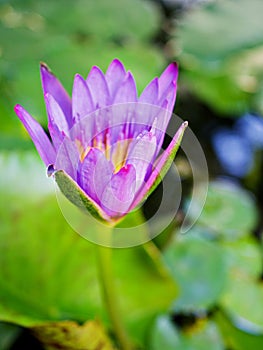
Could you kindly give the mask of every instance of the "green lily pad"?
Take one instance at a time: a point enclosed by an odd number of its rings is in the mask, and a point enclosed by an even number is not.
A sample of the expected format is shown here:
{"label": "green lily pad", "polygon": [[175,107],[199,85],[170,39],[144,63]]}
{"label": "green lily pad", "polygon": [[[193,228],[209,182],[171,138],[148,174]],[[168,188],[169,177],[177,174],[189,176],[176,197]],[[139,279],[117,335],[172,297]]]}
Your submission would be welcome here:
{"label": "green lily pad", "polygon": [[263,333],[263,306],[262,302],[263,298],[263,284],[260,280],[261,269],[262,267],[260,247],[253,240],[243,240],[245,241],[236,242],[225,246],[227,264],[229,273],[227,286],[220,300],[221,305],[232,318],[237,327],[245,331],[256,334]]}
{"label": "green lily pad", "polygon": [[171,321],[168,316],[162,315],[157,318],[153,326],[150,339],[150,346],[146,349],[153,350],[160,350],[158,349],[173,350],[175,349],[180,350],[223,350],[224,348],[223,342],[219,331],[216,326],[213,322],[202,321],[202,324],[198,325],[194,328],[190,330],[184,331],[177,328]]}
{"label": "green lily pad", "polygon": [[[197,223],[210,230],[211,233],[216,237],[221,237],[228,240],[233,240],[244,236],[253,229],[257,221],[257,213],[254,200],[250,193],[231,183],[223,182],[217,181],[219,182],[212,182],[209,187],[205,205]],[[192,203],[190,216],[195,217],[195,212],[199,210],[200,205],[197,199],[196,203]]]}
{"label": "green lily pad", "polygon": [[[242,77],[242,71],[236,72],[232,72],[232,67],[228,69],[224,67],[220,67],[216,70],[211,72],[212,71],[202,70],[200,67],[196,70],[188,70],[182,71],[181,78],[190,90],[202,100],[206,102],[211,108],[216,110],[223,115],[232,116],[241,115],[247,111],[248,111],[253,101],[253,95],[249,92],[244,90],[239,86],[238,82]],[[237,59],[233,57],[233,61],[237,62]]]}
{"label": "green lily pad", "polygon": [[187,236],[182,236],[175,240],[167,249],[164,253],[164,258],[173,276],[179,287],[179,296],[174,303],[174,310],[192,310],[196,308],[205,308],[214,304],[220,296],[226,284],[226,266],[222,249],[216,245],[203,239],[195,238],[195,231],[189,231]]}

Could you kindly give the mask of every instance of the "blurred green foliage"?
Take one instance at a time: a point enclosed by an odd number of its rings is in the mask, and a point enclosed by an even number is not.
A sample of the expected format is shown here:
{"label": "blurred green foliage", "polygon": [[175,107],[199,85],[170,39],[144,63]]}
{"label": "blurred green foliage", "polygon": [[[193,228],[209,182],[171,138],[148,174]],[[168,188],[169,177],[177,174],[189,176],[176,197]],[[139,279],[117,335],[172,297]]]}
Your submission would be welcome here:
{"label": "blurred green foliage", "polygon": [[242,0],[235,1],[223,0],[221,1],[213,1],[202,7],[193,9],[186,14],[174,32],[174,38],[173,47],[184,69],[183,78],[188,86],[198,97],[223,114],[228,115],[238,115],[252,109],[262,114],[263,60],[263,38],[261,34],[263,30],[263,24],[261,15],[263,10],[263,4],[261,0],[254,0],[250,1]]}
{"label": "blurred green foliage", "polygon": [[[45,122],[45,113],[39,78],[39,61],[46,62],[61,80],[69,92],[71,92],[74,74],[79,73],[86,77],[91,65],[97,65],[105,70],[112,59],[117,57],[125,62],[126,67],[134,73],[139,91],[163,68],[165,61],[160,51],[150,45],[149,38],[156,29],[158,24],[158,13],[155,7],[138,0],[121,0],[110,2],[106,0],[90,1],[81,0],[73,2],[68,0],[64,1],[51,1],[40,0],[36,1],[8,1],[0,6],[0,35],[1,39],[0,84],[0,103],[1,135],[8,139],[11,137],[13,146],[16,136],[24,137],[21,125],[19,130],[13,111],[13,106],[17,103],[23,103],[40,121]],[[12,146],[10,141],[8,147]],[[0,146],[5,147],[2,142]]]}
{"label": "blurred green foliage", "polygon": [[[51,321],[73,320],[79,322],[100,319],[111,332],[101,299],[97,276],[95,246],[77,235],[69,226],[59,209],[51,182],[45,176],[45,171],[28,136],[13,112],[13,106],[20,102],[45,126],[46,119],[39,75],[39,62],[44,61],[51,67],[70,93],[75,72],[86,75],[93,64],[105,70],[112,59],[118,56],[135,75],[139,91],[164,68],[167,58],[179,60],[180,66],[179,98],[189,93],[214,112],[218,121],[227,116],[238,116],[246,110],[263,113],[263,27],[262,16],[263,4],[261,0],[212,1],[190,8],[184,13],[170,11],[166,18],[159,1],[127,0],[80,0],[74,1],[14,0],[0,2],[0,218],[0,321],[0,349],[9,350],[21,333],[21,329],[10,323],[30,328],[37,325],[49,325]],[[182,235],[176,223],[171,225],[160,239],[161,252],[154,244],[149,248],[139,247],[114,251],[114,267],[116,283],[127,328],[139,349],[221,350],[228,348],[234,350],[263,349],[263,301],[261,227],[255,239],[260,217],[260,196],[257,192],[256,179],[260,178],[260,166],[252,178],[253,195],[241,186],[219,180],[211,182],[204,210],[196,224],[186,235]],[[201,205],[197,200],[189,216],[194,218]],[[186,212],[190,198],[185,195],[182,213]],[[160,267],[168,273],[163,276]],[[189,98],[187,102],[190,106],[193,100]],[[165,32],[164,39],[157,39]]]}
{"label": "blurred green foliage", "polygon": [[[21,155],[15,154],[2,155],[1,164],[5,163],[5,174],[1,175],[1,182],[0,219],[4,224],[1,228],[1,250],[0,263],[1,269],[0,292],[0,316],[2,320],[16,323],[23,326],[34,326],[45,322],[69,319],[83,322],[88,319],[102,318],[106,323],[107,318],[101,304],[100,292],[96,262],[96,246],[74,233],[60,211],[53,189],[45,175],[45,171],[36,158],[30,154]],[[177,294],[176,287],[171,278],[161,276],[155,266],[148,256],[142,247],[119,250],[114,251],[115,274],[122,305],[126,313],[125,319],[129,328],[136,338],[142,337],[144,328],[157,311],[165,310],[170,304]],[[154,293],[142,295],[141,290],[142,282],[146,284]],[[16,186],[14,181],[8,181],[11,173],[20,174],[20,180]],[[10,204],[5,206],[7,195]],[[125,278],[129,269],[130,279]],[[163,298],[155,298],[160,294]],[[27,180],[30,175],[30,184]],[[30,196],[32,190],[34,194]]]}

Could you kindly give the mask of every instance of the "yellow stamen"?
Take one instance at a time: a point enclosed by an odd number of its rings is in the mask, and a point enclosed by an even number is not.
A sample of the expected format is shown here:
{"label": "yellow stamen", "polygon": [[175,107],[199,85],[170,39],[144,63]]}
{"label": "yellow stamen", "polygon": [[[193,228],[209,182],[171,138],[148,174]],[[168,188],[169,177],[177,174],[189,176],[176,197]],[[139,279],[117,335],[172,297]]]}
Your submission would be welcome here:
{"label": "yellow stamen", "polygon": [[111,159],[115,169],[115,173],[117,173],[124,165],[126,161],[128,150],[129,144],[130,146],[131,139],[126,139],[124,140],[120,140],[115,143],[113,147],[114,147]]}
{"label": "yellow stamen", "polygon": [[75,140],[76,145],[78,149],[80,157],[80,161],[83,162],[86,156],[91,148],[89,145],[87,148],[84,148],[80,140]]}
{"label": "yellow stamen", "polygon": [[103,152],[107,160],[111,160],[114,167],[114,173],[116,173],[125,165],[128,153],[128,149],[132,139],[121,139],[112,146],[110,144],[109,136],[110,135],[106,134],[105,144],[99,138],[94,138],[92,142],[92,146],[88,146],[85,149],[80,140],[75,140],[75,142],[79,152],[80,161],[83,162],[88,153],[91,148],[97,148]]}

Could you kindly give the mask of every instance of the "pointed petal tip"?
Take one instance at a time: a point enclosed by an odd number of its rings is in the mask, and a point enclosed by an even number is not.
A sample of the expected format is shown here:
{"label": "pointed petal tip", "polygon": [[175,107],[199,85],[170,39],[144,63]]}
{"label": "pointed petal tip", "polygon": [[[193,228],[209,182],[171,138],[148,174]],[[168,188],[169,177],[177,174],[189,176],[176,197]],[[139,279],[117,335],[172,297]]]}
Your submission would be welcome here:
{"label": "pointed petal tip", "polygon": [[41,61],[40,64],[40,68],[41,74],[48,73],[53,75],[52,71],[51,70],[46,63]]}
{"label": "pointed petal tip", "polygon": [[[170,146],[175,142],[180,144],[184,135],[185,131],[188,126],[188,121],[186,121],[182,123],[174,136],[172,141],[170,145]],[[169,146],[168,147],[169,149]]]}
{"label": "pointed petal tip", "polygon": [[164,70],[159,79],[159,83],[161,88],[166,88],[164,87],[169,86],[170,83],[175,83],[177,82],[178,74],[178,64],[175,62],[173,62],[169,64],[165,70]]}
{"label": "pointed petal tip", "polygon": [[126,74],[125,79],[130,79],[132,77],[133,79],[133,75],[129,69]]}
{"label": "pointed petal tip", "polygon": [[174,61],[175,62],[171,62],[168,67],[169,69],[170,70],[175,72],[176,73],[177,73],[179,68],[179,64],[178,63]]}
{"label": "pointed petal tip", "polygon": [[83,77],[82,75],[77,73],[78,74],[75,74],[73,82],[73,86],[72,93],[73,95],[73,90],[75,94],[76,93],[76,89],[79,89],[81,85],[81,89],[82,88],[84,84],[85,88],[85,89],[89,89],[87,83],[87,81]]}
{"label": "pointed petal tip", "polygon": [[84,78],[78,73],[77,72],[74,76],[74,81],[77,80],[85,81],[84,80]]}
{"label": "pointed petal tip", "polygon": [[40,61],[40,67],[46,69],[48,69],[48,67],[46,63],[42,61]]}
{"label": "pointed petal tip", "polygon": [[185,130],[188,126],[188,121],[184,121],[181,125],[179,129],[178,130],[179,135],[180,134],[185,132]]}
{"label": "pointed petal tip", "polygon": [[94,74],[100,74],[104,75],[104,74],[101,69],[101,68],[96,65],[93,65],[95,66],[91,66],[93,67],[91,68],[87,78],[88,80],[89,78],[90,77]]}
{"label": "pointed petal tip", "polygon": [[119,65],[124,66],[120,59],[116,58],[114,58],[111,63],[111,64],[114,63],[115,63]]}
{"label": "pointed petal tip", "polygon": [[180,146],[182,139],[184,135],[185,131],[188,126],[188,121],[186,121],[182,123],[174,136],[170,144],[166,150],[166,152],[170,153],[174,151],[173,150],[175,146],[176,145]]}
{"label": "pointed petal tip", "polygon": [[28,114],[32,119],[32,117],[20,104],[16,104],[14,108],[14,110],[19,119],[23,122],[25,114]]}
{"label": "pointed petal tip", "polygon": [[16,114],[19,113],[20,109],[21,111],[22,106],[20,104],[16,104],[14,107],[14,110]]}
{"label": "pointed petal tip", "polygon": [[136,83],[134,78],[131,72],[127,71],[122,82],[121,83],[118,87],[118,89],[114,98],[114,103],[119,103],[136,102],[138,98]]}
{"label": "pointed petal tip", "polygon": [[178,62],[173,62],[168,66],[167,71],[167,73],[174,75],[174,79],[171,81],[174,83],[176,83],[178,76],[178,71],[179,67],[177,63]]}
{"label": "pointed petal tip", "polygon": [[158,82],[158,77],[155,77],[144,89],[140,95],[140,102],[145,103],[155,104],[158,96],[159,83]]}
{"label": "pointed petal tip", "polygon": [[19,104],[16,104],[14,108],[14,112],[15,112],[17,116],[22,122],[24,125],[24,115],[25,111],[23,107]]}
{"label": "pointed petal tip", "polygon": [[132,86],[135,88],[136,94],[137,96],[137,89],[135,79],[132,73],[130,72],[132,71],[127,71],[124,81],[124,83],[127,82],[129,82],[131,85]]}
{"label": "pointed petal tip", "polygon": [[20,105],[18,103],[15,107],[15,111],[19,119],[20,119],[32,140],[40,156],[46,165],[53,163],[55,158],[55,153],[54,148],[44,130],[40,124]]}
{"label": "pointed petal tip", "polygon": [[116,58],[114,58],[111,62],[108,67],[108,69],[113,66],[117,66],[119,68],[123,71],[126,71],[124,65],[120,59]]}

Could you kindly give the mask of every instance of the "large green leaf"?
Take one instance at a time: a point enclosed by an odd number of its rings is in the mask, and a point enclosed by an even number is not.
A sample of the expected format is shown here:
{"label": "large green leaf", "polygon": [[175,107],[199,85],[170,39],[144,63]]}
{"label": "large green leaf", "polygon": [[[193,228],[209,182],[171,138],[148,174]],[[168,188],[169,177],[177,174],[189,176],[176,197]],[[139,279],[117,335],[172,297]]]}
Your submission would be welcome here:
{"label": "large green leaf", "polygon": [[47,2],[44,0],[30,0],[22,3],[16,0],[10,0],[12,8],[3,8],[7,11],[19,14],[23,19],[21,24],[28,28],[30,23],[29,19],[31,14],[31,22],[33,22],[33,16],[37,14],[40,18],[37,19],[43,22],[43,29],[48,29],[49,33],[56,31],[68,35],[72,35],[73,39],[81,41],[88,41],[94,37],[98,40],[104,41],[114,40],[122,42],[122,40],[141,40],[151,38],[157,28],[159,14],[156,7],[153,3],[136,0],[116,0],[112,1],[102,0],[93,1],[77,0],[73,3],[69,0],[64,0],[62,7],[60,2]]}
{"label": "large green leaf", "polygon": [[[91,319],[99,319],[106,320],[105,311],[101,301],[96,262],[95,245],[76,234],[67,223],[60,210],[51,184],[52,180],[46,178],[44,166],[30,153],[21,154],[5,153],[0,156],[1,171],[0,192],[0,218],[1,222],[0,241],[0,265],[1,269],[0,290],[0,319],[26,326],[35,326],[47,322],[71,319],[82,322]],[[150,320],[156,313],[169,307],[176,294],[176,286],[169,274],[162,275],[157,266],[164,265],[159,256],[157,265],[141,246],[134,248],[113,250],[114,271],[116,287],[125,323],[131,332],[133,337],[142,342],[145,334],[145,330]],[[146,285],[151,293],[142,293],[142,285]]]}
{"label": "large green leaf", "polygon": [[177,36],[180,37],[180,41],[185,55],[192,55],[203,62],[215,64],[221,59],[224,60],[226,56],[231,55],[236,52],[263,44],[263,39],[261,34],[263,27],[261,14],[263,10],[263,4],[261,0],[253,0],[249,1],[243,0],[234,1],[223,0],[213,2],[189,12],[183,19],[177,31]]}

